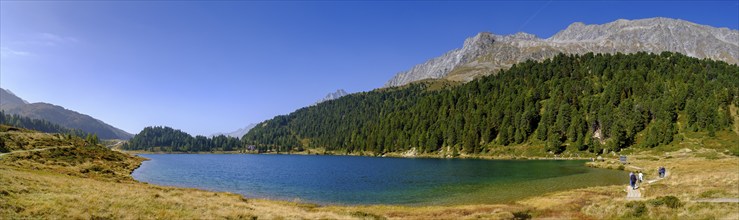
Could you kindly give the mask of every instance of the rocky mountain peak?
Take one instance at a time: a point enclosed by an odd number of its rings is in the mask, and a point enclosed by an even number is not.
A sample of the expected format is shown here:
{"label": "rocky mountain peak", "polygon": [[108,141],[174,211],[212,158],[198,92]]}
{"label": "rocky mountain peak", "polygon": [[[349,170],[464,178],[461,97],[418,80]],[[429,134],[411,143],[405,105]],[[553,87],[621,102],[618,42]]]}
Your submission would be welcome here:
{"label": "rocky mountain peak", "polygon": [[512,39],[527,40],[540,40],[540,38],[539,38],[535,35],[523,32],[517,32],[517,33],[508,36]]}
{"label": "rocky mountain peak", "polygon": [[560,53],[570,54],[599,53],[629,53],[642,52],[660,53],[666,51],[676,52],[699,58],[706,58],[739,64],[739,31],[726,28],[717,28],[677,19],[658,17],[654,18],[632,20],[620,19],[606,24],[585,24],[581,22],[575,22],[548,39],[541,39],[532,34],[520,33],[502,36],[486,32],[482,32],[465,40],[462,48],[452,50],[442,55],[415,66],[408,70],[397,74],[385,84],[385,87],[401,86],[418,80],[444,78],[457,81],[468,81],[480,75],[493,74],[501,69],[506,69],[514,64],[528,60],[541,60],[552,57]]}
{"label": "rocky mountain peak", "polygon": [[418,80],[432,78],[440,78],[446,75],[455,67],[459,65],[473,61],[477,57],[484,54],[494,46],[498,36],[488,32],[482,32],[465,40],[462,48],[455,49],[446,53],[440,57],[434,58],[423,64],[416,65],[411,69],[407,71],[399,73],[384,85],[384,87],[389,87],[400,86]]}
{"label": "rocky mountain peak", "polygon": [[29,104],[28,102],[17,96],[9,90],[4,89],[0,88],[0,105],[20,105]]}
{"label": "rocky mountain peak", "polygon": [[473,50],[479,47],[483,47],[487,45],[493,44],[495,41],[494,36],[492,33],[488,32],[481,32],[476,35],[465,40],[463,47],[463,50]]}
{"label": "rocky mountain peak", "polygon": [[327,101],[337,99],[346,95],[348,95],[348,94],[345,90],[341,89],[338,89],[337,91],[327,94],[324,98],[316,102],[314,105]]}
{"label": "rocky mountain peak", "polygon": [[240,128],[234,131],[226,133],[216,133],[209,136],[212,137],[213,137],[221,135],[225,135],[225,136],[237,138],[241,138],[253,128],[258,124],[256,123],[252,123],[246,126],[247,127]]}

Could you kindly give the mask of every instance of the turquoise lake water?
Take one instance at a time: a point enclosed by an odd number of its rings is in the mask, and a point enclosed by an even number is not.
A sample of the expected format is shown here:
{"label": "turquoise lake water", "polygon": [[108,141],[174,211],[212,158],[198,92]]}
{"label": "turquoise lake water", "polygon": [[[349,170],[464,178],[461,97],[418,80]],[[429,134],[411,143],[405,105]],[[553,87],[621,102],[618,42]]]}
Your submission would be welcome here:
{"label": "turquoise lake water", "polygon": [[627,174],[621,171],[591,168],[584,166],[585,161],[511,160],[439,159],[384,158],[372,157],[299,155],[187,154],[143,154],[139,156],[150,158],[131,174],[137,180],[159,185],[186,187],[238,193],[248,197],[288,200],[324,204],[386,204],[427,205],[501,203],[554,191],[603,185],[628,184]]}

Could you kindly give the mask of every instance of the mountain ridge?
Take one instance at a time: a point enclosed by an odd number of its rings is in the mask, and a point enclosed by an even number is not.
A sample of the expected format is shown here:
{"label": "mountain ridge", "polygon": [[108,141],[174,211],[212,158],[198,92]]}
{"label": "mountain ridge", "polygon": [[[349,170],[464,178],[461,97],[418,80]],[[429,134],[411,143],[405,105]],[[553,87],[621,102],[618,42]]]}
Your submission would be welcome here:
{"label": "mountain ridge", "polygon": [[209,136],[212,137],[216,137],[214,136],[224,135],[229,137],[242,138],[244,134],[248,133],[248,131],[255,127],[258,124],[256,123],[252,123],[242,128],[240,128],[234,131],[226,133],[216,133]]}
{"label": "mountain ridge", "polygon": [[539,61],[562,53],[566,54],[605,53],[628,53],[645,52],[658,53],[666,51],[682,53],[692,57],[718,60],[733,64],[739,63],[739,31],[726,28],[719,28],[698,24],[683,20],[660,17],[630,20],[622,19],[603,24],[586,24],[576,21],[549,38],[543,39],[531,34],[521,32],[509,35],[498,35],[488,32],[482,32],[465,40],[462,48],[457,48],[415,66],[408,70],[397,73],[382,87],[394,87],[425,79],[442,79],[467,82],[479,76],[493,74],[502,69],[509,69],[513,64],[531,60]]}
{"label": "mountain ridge", "polygon": [[[0,99],[0,110],[6,111],[6,114],[14,114],[34,119],[42,119],[68,128],[77,129],[90,133],[96,133],[100,138],[107,139],[130,139],[133,135],[110,125],[100,120],[85,114],[80,113],[73,110],[67,109],[61,106],[43,102],[29,103],[6,89],[1,89],[0,92],[2,99]],[[18,100],[24,101],[20,104]]]}
{"label": "mountain ridge", "polygon": [[0,88],[0,106],[7,105],[18,105],[29,104],[27,101],[19,97],[13,93],[9,90],[4,89]]}
{"label": "mountain ridge", "polygon": [[341,89],[339,89],[334,92],[330,93],[329,93],[323,98],[312,105],[316,105],[321,103],[324,102],[337,99],[349,94],[345,90]]}

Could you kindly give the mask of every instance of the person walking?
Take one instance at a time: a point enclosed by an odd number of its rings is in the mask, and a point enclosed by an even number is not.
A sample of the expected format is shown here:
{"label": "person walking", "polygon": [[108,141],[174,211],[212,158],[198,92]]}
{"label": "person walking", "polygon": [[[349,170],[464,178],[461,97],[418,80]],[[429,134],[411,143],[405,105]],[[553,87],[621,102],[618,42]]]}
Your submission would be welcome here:
{"label": "person walking", "polygon": [[663,178],[664,177],[664,173],[665,171],[664,167],[661,166],[658,168],[658,172],[659,178]]}
{"label": "person walking", "polygon": [[634,173],[632,172],[630,172],[629,175],[630,185],[632,189],[632,190],[637,188],[634,187],[636,186],[635,185],[637,179]]}
{"label": "person walking", "polygon": [[637,175],[638,179],[638,183],[637,188],[640,187],[643,181],[643,173],[641,171],[637,171],[638,173]]}

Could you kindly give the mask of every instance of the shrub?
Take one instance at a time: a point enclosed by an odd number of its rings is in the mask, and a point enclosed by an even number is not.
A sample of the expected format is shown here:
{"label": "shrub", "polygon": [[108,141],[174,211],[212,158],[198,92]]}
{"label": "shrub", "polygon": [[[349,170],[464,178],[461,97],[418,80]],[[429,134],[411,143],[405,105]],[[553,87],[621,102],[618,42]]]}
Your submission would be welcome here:
{"label": "shrub", "polygon": [[0,140],[0,153],[4,153],[9,152],[11,151],[5,146],[5,140],[1,139]]}
{"label": "shrub", "polygon": [[647,201],[650,205],[657,207],[658,206],[664,205],[664,201],[659,199],[652,199]]}
{"label": "shrub", "polygon": [[725,192],[721,190],[709,190],[701,193],[700,196],[702,198],[715,198],[720,196],[721,195],[725,194]]}
{"label": "shrub", "polygon": [[89,170],[96,172],[100,172],[104,170],[105,168],[100,165],[96,164],[93,164],[95,165],[90,166]]}
{"label": "shrub", "polygon": [[673,209],[678,208],[682,206],[682,204],[678,198],[674,196],[664,196],[662,197],[658,197],[654,199],[652,199],[648,201],[651,205],[656,206],[666,205],[668,207]]}
{"label": "shrub", "polygon": [[737,146],[730,148],[729,153],[729,155],[731,155],[739,157],[739,147],[735,147]]}
{"label": "shrub", "polygon": [[519,212],[514,212],[512,213],[514,217],[512,218],[515,220],[524,220],[531,219],[532,217],[532,215],[528,212],[530,211],[517,211]]}
{"label": "shrub", "polygon": [[630,212],[628,214],[634,217],[639,217],[647,213],[647,208],[644,202],[638,201],[632,201],[627,203],[626,202],[626,207],[629,208],[630,208]]}
{"label": "shrub", "polygon": [[720,157],[719,153],[711,151],[712,152],[708,152],[702,153],[697,154],[697,156],[707,158],[705,159],[712,160],[719,159]]}
{"label": "shrub", "polygon": [[95,215],[93,214],[90,218],[90,220],[111,220],[112,218],[105,216],[101,216]]}
{"label": "shrub", "polygon": [[664,201],[665,205],[671,208],[678,208],[682,206],[682,204],[678,198],[674,196],[666,196],[662,197],[659,197]]}
{"label": "shrub", "polygon": [[356,212],[351,213],[352,216],[364,219],[386,219],[385,217],[371,213],[364,212],[360,211],[356,211]]}
{"label": "shrub", "polygon": [[235,216],[228,216],[224,219],[229,219],[227,220],[234,219],[240,219],[238,220],[245,219],[256,220],[259,218],[256,216],[243,214],[239,214]]}

